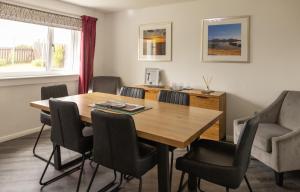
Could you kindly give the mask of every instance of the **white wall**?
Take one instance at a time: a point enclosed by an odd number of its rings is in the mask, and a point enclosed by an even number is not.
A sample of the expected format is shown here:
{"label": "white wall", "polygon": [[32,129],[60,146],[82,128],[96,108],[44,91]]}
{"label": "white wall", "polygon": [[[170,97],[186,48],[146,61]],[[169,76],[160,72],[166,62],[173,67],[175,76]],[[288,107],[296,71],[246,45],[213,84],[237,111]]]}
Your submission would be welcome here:
{"label": "white wall", "polygon": [[[78,76],[72,76],[70,77],[58,77],[36,78],[8,80],[0,79],[0,142],[19,136],[36,131],[34,128],[41,126],[39,119],[39,111],[30,107],[28,102],[40,99],[40,88],[44,86],[56,84],[66,83],[70,94],[77,94],[78,86]],[[98,18],[97,27],[97,36],[94,64],[94,75],[101,75],[103,71],[103,36],[103,27],[104,15],[98,11],[93,10],[60,2],[61,1],[49,0],[16,0],[14,1],[5,1],[8,2],[13,2],[21,5],[24,4],[34,8],[40,8],[44,10],[52,10],[59,12],[80,16],[81,15],[86,15],[93,16]]]}
{"label": "white wall", "polygon": [[[287,89],[300,90],[300,56],[300,27],[299,23],[300,17],[300,0],[200,0],[191,2],[127,11],[105,15],[105,51],[104,69],[105,74],[119,75],[127,85],[143,84],[143,80],[145,67],[157,67],[163,69],[165,74],[165,82],[173,82],[189,84],[194,87],[203,87],[202,75],[213,76],[212,89],[223,91],[227,91],[227,135],[232,136],[232,120],[246,115],[250,115],[271,103],[279,94],[283,90]],[[201,27],[202,19],[207,18],[234,16],[251,15],[251,63],[247,64],[213,63],[201,63]],[[138,61],[138,25],[143,24],[168,21],[173,22],[173,62],[144,62]]]}

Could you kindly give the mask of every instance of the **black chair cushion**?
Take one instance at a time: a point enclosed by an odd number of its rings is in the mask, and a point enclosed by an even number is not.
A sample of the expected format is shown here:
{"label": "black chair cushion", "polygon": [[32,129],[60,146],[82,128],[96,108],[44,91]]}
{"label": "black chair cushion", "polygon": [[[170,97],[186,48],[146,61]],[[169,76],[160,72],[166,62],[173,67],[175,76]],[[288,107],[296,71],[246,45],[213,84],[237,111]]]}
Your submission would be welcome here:
{"label": "black chair cushion", "polygon": [[94,92],[100,92],[112,94],[117,94],[118,90],[119,91],[121,83],[121,79],[120,77],[108,76],[97,76],[93,78],[91,84],[91,90]]}
{"label": "black chair cushion", "polygon": [[131,87],[122,87],[120,93],[120,95],[125,96],[136,98],[144,99],[145,97],[145,90],[141,88]]}
{"label": "black chair cushion", "polygon": [[45,125],[51,126],[51,115],[47,113],[43,112],[41,112],[40,115],[40,122],[43,124],[47,124]]}
{"label": "black chair cushion", "polygon": [[[65,84],[60,84],[62,85],[57,85],[42,87],[41,90],[41,99],[44,100],[52,98],[55,98],[68,96],[68,92],[67,87]],[[49,112],[42,110],[40,117],[40,120],[42,124],[45,124],[51,126],[51,117]],[[47,116],[48,115],[50,116]]]}
{"label": "black chair cushion", "polygon": [[68,92],[67,87],[65,84],[60,84],[62,85],[58,85],[43,87],[41,89],[41,99],[44,100],[52,98],[55,98],[68,96]]}
{"label": "black chair cushion", "polygon": [[159,94],[159,98],[157,99],[161,102],[164,102],[174,104],[184,105],[188,106],[189,104],[189,95],[186,93],[174,91],[165,90],[161,90]]}
{"label": "black chair cushion", "polygon": [[124,174],[130,175],[134,177],[139,178],[156,164],[157,160],[156,153],[156,148],[152,146],[149,146],[146,144],[139,143],[137,137],[134,120],[132,116],[125,114],[118,114],[103,112],[104,111],[93,110],[91,113],[94,135],[94,144],[93,153],[95,162]]}
{"label": "black chair cushion", "polygon": [[220,185],[227,186],[231,188],[236,188],[240,185],[237,175],[237,168],[233,166],[236,148],[237,147],[233,144],[209,140],[199,140],[192,146],[191,151],[184,156],[177,159],[176,164],[177,169],[194,175],[195,176]]}
{"label": "black chair cushion", "polygon": [[83,139],[82,137],[79,143],[79,150],[77,152],[81,153],[85,153],[91,151],[92,151],[93,147],[93,136],[83,136]]}
{"label": "black chair cushion", "polygon": [[59,145],[70,150],[83,154],[91,150],[93,145],[93,136],[83,137],[82,131],[85,126],[80,119],[79,111],[76,103],[50,99],[49,103],[51,114],[51,122],[52,126],[51,133],[51,140],[54,144]]}

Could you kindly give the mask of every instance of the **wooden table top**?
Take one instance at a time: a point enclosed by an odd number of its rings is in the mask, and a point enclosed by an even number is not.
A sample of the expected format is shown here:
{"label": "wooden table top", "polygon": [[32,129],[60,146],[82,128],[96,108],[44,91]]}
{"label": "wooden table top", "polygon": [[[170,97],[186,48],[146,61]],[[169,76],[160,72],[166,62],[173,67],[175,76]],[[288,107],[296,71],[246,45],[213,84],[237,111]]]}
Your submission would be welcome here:
{"label": "wooden table top", "polygon": [[[187,146],[201,135],[205,131],[215,123],[223,112],[219,111],[211,110],[196,107],[186,106],[164,103],[156,101],[140,99],[102,93],[91,93],[87,94],[77,95],[60,98],[60,100],[71,101],[77,103],[82,121],[91,123],[91,107],[88,106],[95,103],[104,102],[110,100],[116,100],[134,104],[143,105],[147,107],[152,107],[152,109],[133,115],[136,126],[137,133],[139,137],[176,147],[183,148]],[[49,105],[48,100],[44,100],[40,101],[35,101],[30,103],[30,106],[47,111],[49,111]]]}

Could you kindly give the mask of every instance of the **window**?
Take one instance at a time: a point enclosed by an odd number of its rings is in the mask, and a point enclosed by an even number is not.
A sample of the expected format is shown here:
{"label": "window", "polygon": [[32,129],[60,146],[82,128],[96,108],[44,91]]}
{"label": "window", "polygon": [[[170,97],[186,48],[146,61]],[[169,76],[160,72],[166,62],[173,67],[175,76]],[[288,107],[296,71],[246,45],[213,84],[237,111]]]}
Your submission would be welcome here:
{"label": "window", "polygon": [[80,51],[79,47],[80,32],[75,30],[51,27],[46,26],[15,21],[10,20],[0,19],[0,24],[1,28],[0,33],[0,75],[4,76],[8,75],[41,74],[55,74],[78,73],[79,69],[79,55]]}

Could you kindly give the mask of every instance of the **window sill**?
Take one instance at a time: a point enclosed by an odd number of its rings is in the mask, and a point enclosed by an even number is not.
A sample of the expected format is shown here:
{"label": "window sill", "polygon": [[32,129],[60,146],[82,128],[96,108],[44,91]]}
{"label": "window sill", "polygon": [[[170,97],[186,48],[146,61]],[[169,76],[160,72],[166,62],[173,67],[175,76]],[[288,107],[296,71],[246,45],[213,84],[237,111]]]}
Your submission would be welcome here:
{"label": "window sill", "polygon": [[2,78],[0,75],[0,87],[15,86],[26,85],[30,85],[48,83],[65,82],[74,81],[78,81],[78,79],[79,75],[77,74],[43,74],[45,75],[40,75],[14,76],[6,77],[2,76]]}

